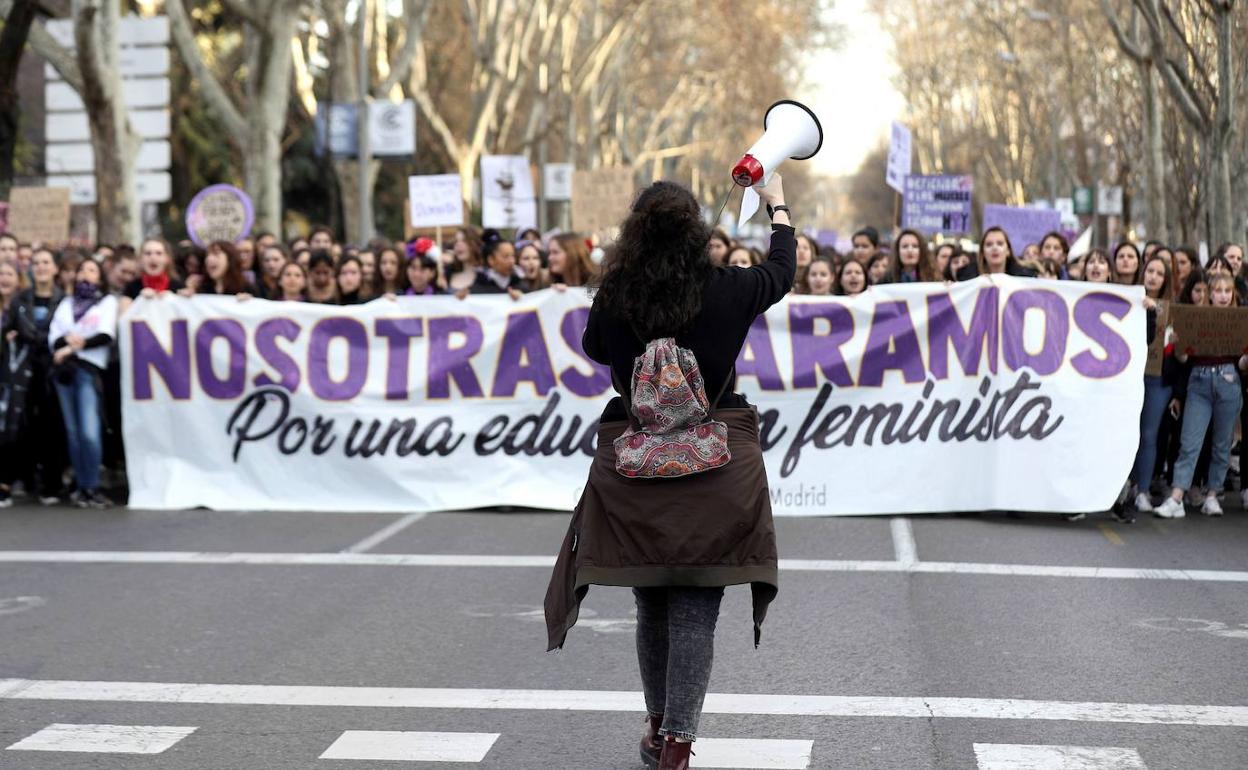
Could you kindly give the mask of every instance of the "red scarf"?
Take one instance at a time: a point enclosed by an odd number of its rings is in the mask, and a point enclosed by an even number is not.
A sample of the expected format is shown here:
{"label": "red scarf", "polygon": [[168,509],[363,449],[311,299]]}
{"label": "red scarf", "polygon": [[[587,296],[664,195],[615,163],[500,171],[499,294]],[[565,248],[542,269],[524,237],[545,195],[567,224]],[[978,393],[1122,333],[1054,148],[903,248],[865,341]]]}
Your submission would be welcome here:
{"label": "red scarf", "polygon": [[168,291],[170,283],[169,277],[165,272],[155,276],[144,273],[141,276],[142,288],[147,289],[151,289],[159,293],[160,292]]}

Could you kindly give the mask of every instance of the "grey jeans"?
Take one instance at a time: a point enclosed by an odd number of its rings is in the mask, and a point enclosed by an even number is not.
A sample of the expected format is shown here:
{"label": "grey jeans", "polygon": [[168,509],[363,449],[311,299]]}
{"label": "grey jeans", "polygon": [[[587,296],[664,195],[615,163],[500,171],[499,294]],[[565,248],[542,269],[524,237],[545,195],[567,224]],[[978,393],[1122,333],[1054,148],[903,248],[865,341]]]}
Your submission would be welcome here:
{"label": "grey jeans", "polygon": [[647,709],[651,716],[663,716],[659,734],[694,741],[708,685],[713,659],[714,635],[724,588],[720,587],[656,587],[633,589],[637,606],[637,629],[636,638],[640,670]]}

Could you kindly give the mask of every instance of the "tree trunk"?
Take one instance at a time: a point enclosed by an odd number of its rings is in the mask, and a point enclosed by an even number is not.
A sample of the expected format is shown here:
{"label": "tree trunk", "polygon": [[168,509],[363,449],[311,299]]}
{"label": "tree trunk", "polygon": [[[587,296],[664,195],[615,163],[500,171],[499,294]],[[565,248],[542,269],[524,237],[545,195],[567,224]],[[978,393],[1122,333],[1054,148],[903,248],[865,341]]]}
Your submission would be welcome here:
{"label": "tree trunk", "polygon": [[118,58],[119,9],[116,3],[93,0],[73,0],[77,56],[83,79],[82,100],[85,106],[91,131],[97,198],[96,210],[98,241],[105,243],[128,242],[136,245],[142,237],[135,171],[135,160],[141,141],[130,127],[124,102]]}
{"label": "tree trunk", "polygon": [[1146,224],[1150,238],[1164,243],[1169,242],[1167,225],[1163,120],[1164,116],[1162,106],[1159,76],[1151,61],[1142,65],[1146,88],[1145,93],[1146,143],[1148,160],[1146,164],[1148,219]]}
{"label": "tree trunk", "polygon": [[251,118],[248,122],[248,134],[244,163],[247,189],[255,208],[255,228],[275,233],[282,233],[282,138],[291,93],[292,59],[290,47],[295,27],[297,3],[287,1],[279,3],[266,18],[264,28],[256,29],[248,28],[248,33],[256,35],[257,54],[253,59],[257,64],[253,94]]}
{"label": "tree trunk", "polygon": [[17,93],[16,82],[20,64],[36,9],[35,0],[16,0],[0,32],[0,199],[7,200],[14,173],[14,158],[18,136],[21,108]]}
{"label": "tree trunk", "polygon": [[[354,234],[359,232],[359,163],[358,159],[336,158],[333,161],[333,169],[338,186],[340,203],[342,208],[344,240],[355,238]],[[377,159],[369,163],[369,186],[374,187],[378,178],[381,164]],[[368,244],[365,243],[355,244],[362,248]]]}

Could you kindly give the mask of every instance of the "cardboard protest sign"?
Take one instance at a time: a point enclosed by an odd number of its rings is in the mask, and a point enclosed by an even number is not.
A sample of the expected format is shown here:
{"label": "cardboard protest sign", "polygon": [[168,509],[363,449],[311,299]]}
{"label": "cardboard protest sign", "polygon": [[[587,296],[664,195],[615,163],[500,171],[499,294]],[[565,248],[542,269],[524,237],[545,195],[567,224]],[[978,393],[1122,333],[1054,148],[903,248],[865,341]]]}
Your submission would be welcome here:
{"label": "cardboard protest sign", "polygon": [[1174,330],[1177,350],[1189,355],[1204,356],[1239,356],[1248,350],[1248,308],[1181,305],[1176,303],[1170,306],[1169,321]]}
{"label": "cardboard protest sign", "polygon": [[572,225],[577,231],[588,234],[617,227],[627,215],[635,193],[633,171],[626,167],[577,170],[574,175],[572,189]]}
{"label": "cardboard protest sign", "polygon": [[68,189],[55,187],[12,187],[10,193],[7,226],[7,231],[14,234],[24,243],[51,245],[68,242],[70,221],[70,193]]}
{"label": "cardboard protest sign", "polygon": [[1166,338],[1166,329],[1170,322],[1169,312],[1171,303],[1161,301],[1157,303],[1155,333],[1153,341],[1147,346],[1145,361],[1145,374],[1152,376],[1161,376]]}

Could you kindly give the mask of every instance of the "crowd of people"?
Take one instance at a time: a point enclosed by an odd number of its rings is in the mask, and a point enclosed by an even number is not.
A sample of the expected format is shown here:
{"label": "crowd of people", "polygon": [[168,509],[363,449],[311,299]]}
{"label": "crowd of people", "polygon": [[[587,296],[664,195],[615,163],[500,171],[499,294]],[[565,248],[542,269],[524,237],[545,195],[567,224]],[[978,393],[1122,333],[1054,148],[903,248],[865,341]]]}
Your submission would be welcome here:
{"label": "crowd of people", "polygon": [[[286,244],[270,233],[200,246],[151,238],[135,247],[100,245],[93,251],[51,249],[25,243],[15,234],[0,235],[0,507],[8,506],[17,492],[51,505],[64,500],[83,507],[101,507],[124,495],[124,460],[120,432],[120,370],[116,349],[117,324],[136,299],[170,293],[348,305],[407,296],[505,294],[515,299],[530,291],[592,285],[604,253],[581,235],[567,233],[545,238],[532,228],[508,238],[497,231],[462,226],[446,244],[423,237],[400,243],[379,239],[357,248],[340,242],[329,227],[318,227]],[[1143,286],[1149,344],[1157,334],[1167,335],[1161,375],[1145,377],[1138,452],[1112,515],[1125,522],[1138,511],[1172,519],[1185,516],[1185,502],[1212,516],[1222,515],[1221,499],[1229,473],[1238,473],[1237,434],[1248,437],[1248,410],[1242,410],[1248,356],[1188,357],[1170,329],[1157,329],[1157,303],[1163,301],[1228,308],[1248,304],[1243,246],[1224,243],[1204,265],[1195,249],[1150,242],[1140,247],[1129,241],[1072,258],[1065,236],[1053,232],[1016,253],[1005,230],[989,227],[973,249],[952,241],[933,243],[921,232],[904,228],[884,247],[877,229],[866,227],[854,234],[847,254],[825,247],[799,233],[794,294],[853,297],[886,283],[951,282],[992,274]],[[763,252],[716,229],[707,247],[708,258],[717,266],[748,268],[765,260]],[[1248,484],[1241,499],[1248,510]]]}

